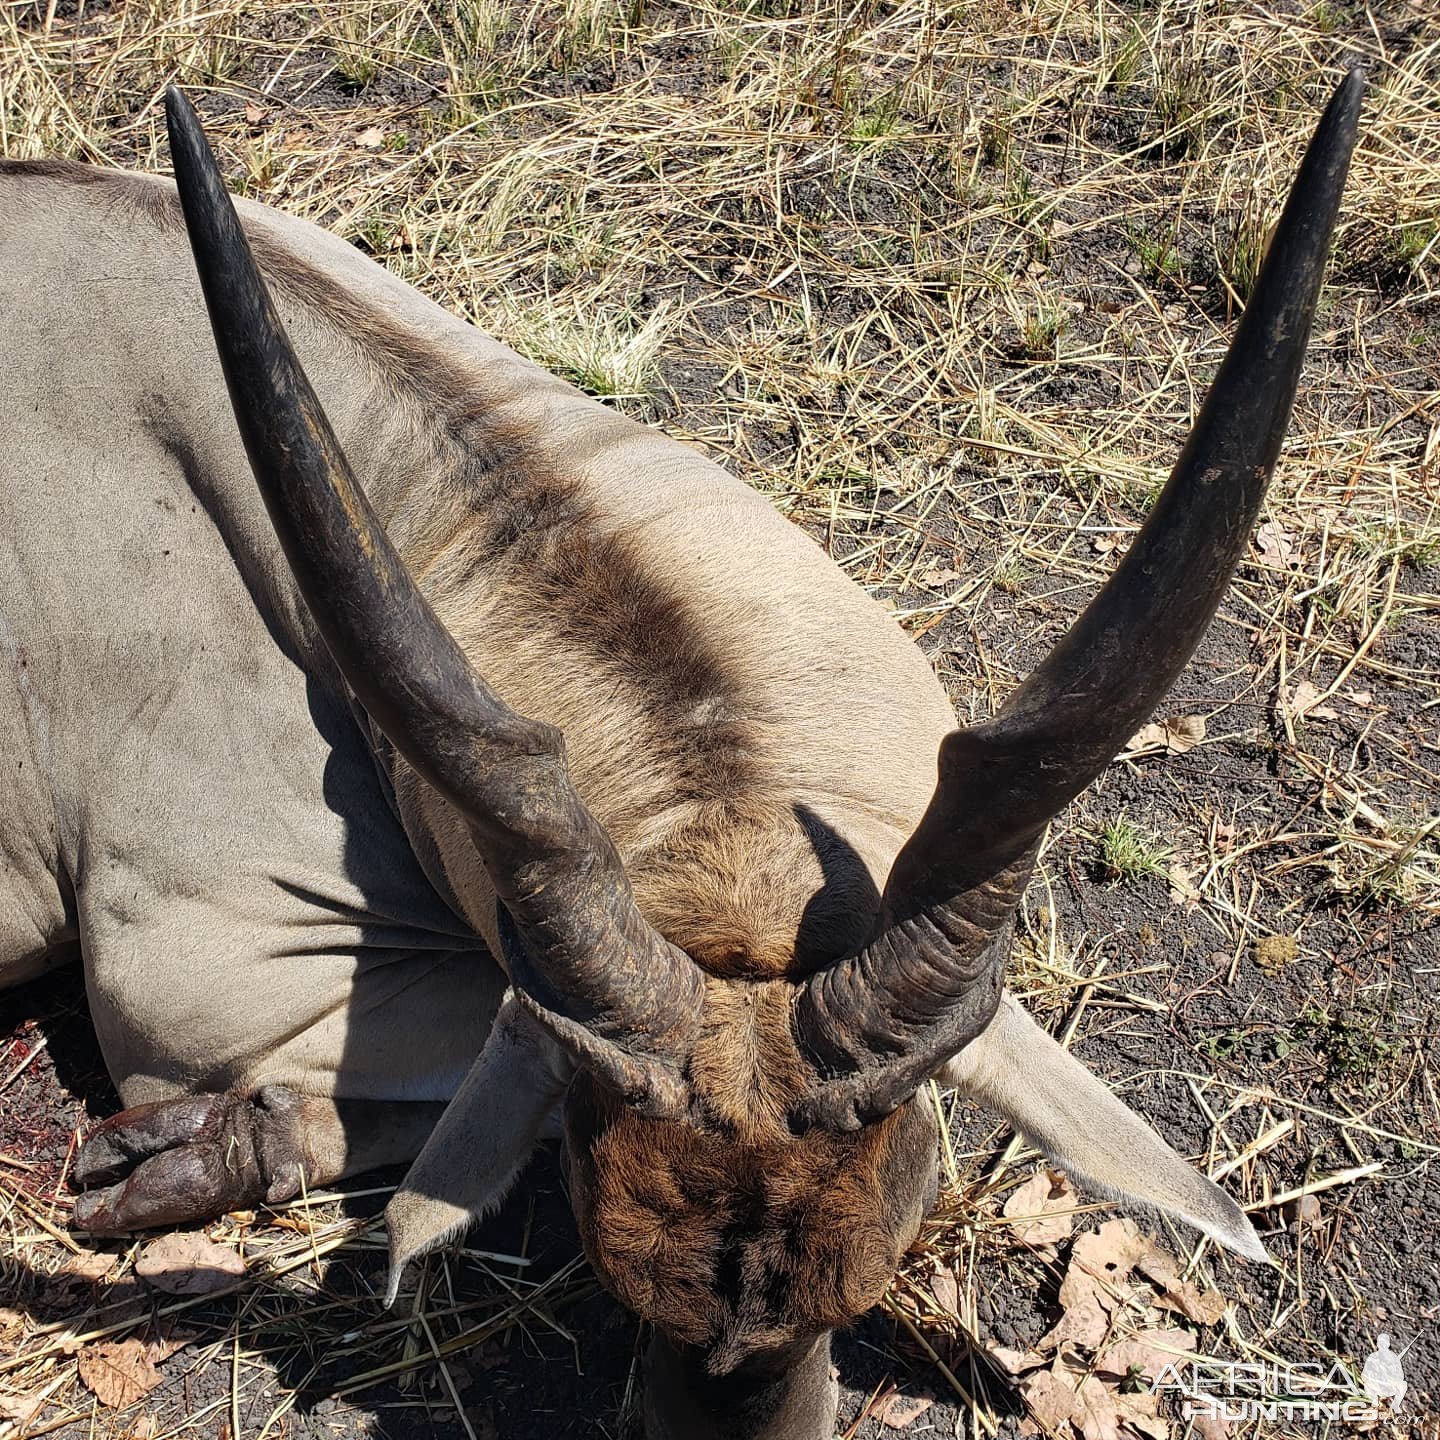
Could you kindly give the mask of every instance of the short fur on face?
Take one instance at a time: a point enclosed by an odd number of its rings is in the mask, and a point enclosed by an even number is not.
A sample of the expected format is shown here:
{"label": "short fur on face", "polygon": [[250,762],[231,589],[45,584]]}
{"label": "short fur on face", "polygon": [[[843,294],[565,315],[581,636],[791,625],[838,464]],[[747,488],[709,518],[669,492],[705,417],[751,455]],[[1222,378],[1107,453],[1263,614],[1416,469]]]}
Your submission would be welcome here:
{"label": "short fur on face", "polygon": [[934,1196],[935,1126],[927,1108],[912,1101],[874,1125],[850,1134],[792,1133],[784,1119],[803,1073],[789,1037],[787,986],[714,981],[704,1034],[691,1063],[690,1076],[697,1100],[691,1119],[674,1121],[642,1118],[583,1074],[573,1084],[564,1109],[573,1208],[588,1257],[605,1284],[634,1313],[658,1327],[675,1346],[699,1349],[710,1374],[726,1375],[748,1359],[852,1322],[879,1301]]}

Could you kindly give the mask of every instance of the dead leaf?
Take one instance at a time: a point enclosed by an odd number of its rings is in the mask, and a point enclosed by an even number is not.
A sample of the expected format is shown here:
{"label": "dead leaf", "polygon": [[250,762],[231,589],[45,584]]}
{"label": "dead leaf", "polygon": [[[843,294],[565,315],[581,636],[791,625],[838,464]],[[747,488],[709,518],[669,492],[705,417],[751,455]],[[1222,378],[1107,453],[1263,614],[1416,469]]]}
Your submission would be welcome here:
{"label": "dead leaf", "polygon": [[1193,868],[1174,862],[1168,867],[1167,876],[1169,883],[1169,897],[1172,903],[1194,908],[1201,900],[1201,893],[1192,882],[1197,871]]}
{"label": "dead leaf", "polygon": [[199,1337],[200,1332],[177,1330],[168,1335],[152,1339],[147,1342],[146,1351],[148,1358],[157,1365],[195,1342]]}
{"label": "dead leaf", "polygon": [[1162,724],[1153,722],[1144,726],[1131,737],[1124,748],[1128,751],[1151,752],[1164,749],[1166,740],[1165,728]]}
{"label": "dead leaf", "polygon": [[83,1250],[71,1256],[56,1273],[56,1278],[85,1282],[98,1282],[115,1269],[121,1258],[117,1255]]}
{"label": "dead leaf", "polygon": [[1314,1194],[1300,1196],[1294,1207],[1294,1215],[1297,1226],[1303,1229],[1317,1230],[1324,1228],[1325,1222],[1321,1202]]}
{"label": "dead leaf", "polygon": [[1163,721],[1147,724],[1132,736],[1126,748],[1129,751],[1148,753],[1186,754],[1206,738],[1207,728],[1204,716],[1191,714],[1170,717]]}
{"label": "dead leaf", "polygon": [[874,1406],[869,1414],[887,1428],[898,1430],[905,1429],[934,1404],[932,1397],[908,1396],[896,1391]]}
{"label": "dead leaf", "polygon": [[158,1423],[154,1415],[142,1414],[135,1419],[126,1440],[153,1440],[158,1428]]}
{"label": "dead leaf", "polygon": [[1194,1322],[1207,1326],[1217,1324],[1223,1317],[1227,1308],[1227,1302],[1224,1296],[1215,1290],[1202,1291],[1189,1282],[1183,1282],[1178,1290],[1167,1292],[1158,1298],[1156,1303],[1159,1308],[1182,1314]]}
{"label": "dead leaf", "polygon": [[1060,1302],[1067,1310],[1094,1298],[1107,1312],[1114,1305],[1117,1292],[1130,1277],[1135,1265],[1152,1247],[1129,1219],[1115,1219],[1104,1223],[1096,1231],[1084,1233],[1076,1240],[1069,1265],[1060,1289]]}
{"label": "dead leaf", "polygon": [[1169,1440],[1170,1429],[1167,1421],[1157,1415],[1159,1395],[1150,1391],[1139,1391],[1128,1393],[1122,1391],[1115,1394],[1114,1401],[1121,1423],[1132,1431],[1148,1440]]}
{"label": "dead leaf", "polygon": [[1150,1244],[1130,1221],[1117,1218],[1077,1238],[1059,1294],[1062,1312],[1059,1322],[1037,1343],[1042,1350],[1071,1345],[1092,1350],[1102,1345],[1111,1327],[1110,1315],[1137,1262],[1149,1251]]}
{"label": "dead leaf", "polygon": [[1159,1308],[1183,1314],[1197,1323],[1208,1325],[1217,1323],[1224,1315],[1227,1305],[1225,1297],[1215,1290],[1201,1291],[1196,1285],[1181,1278],[1178,1262],[1156,1245],[1138,1263],[1138,1268],[1162,1292],[1155,1302]]}
{"label": "dead leaf", "polygon": [[1103,1344],[1111,1325],[1109,1311],[1093,1296],[1087,1296],[1066,1308],[1053,1328],[1037,1342],[1038,1348],[1047,1351],[1069,1344],[1092,1351]]}
{"label": "dead leaf", "polygon": [[371,150],[377,150],[382,146],[385,140],[385,131],[379,127],[372,126],[367,128],[358,135],[356,143],[359,147]]}
{"label": "dead leaf", "polygon": [[1154,1328],[1141,1331],[1108,1347],[1097,1359],[1097,1372],[1117,1382],[1128,1379],[1141,1379],[1153,1383],[1168,1366],[1178,1371],[1189,1363],[1189,1354],[1195,1350],[1197,1342],[1194,1336],[1177,1328]]}
{"label": "dead leaf", "polygon": [[1051,1376],[1060,1384],[1069,1388],[1073,1398],[1072,1424],[1079,1429],[1084,1440],[1119,1440],[1119,1414],[1116,1395],[1092,1371],[1091,1363],[1077,1352],[1062,1350],[1056,1357],[1051,1367]]}
{"label": "dead leaf", "polygon": [[953,1273],[945,1269],[939,1269],[930,1279],[929,1286],[931,1293],[940,1309],[946,1316],[958,1316],[958,1285]]}
{"label": "dead leaf", "polygon": [[1170,1432],[1169,1422],[1165,1419],[1157,1416],[1138,1415],[1131,1412],[1125,1403],[1135,1397],[1117,1394],[1116,1401],[1122,1424],[1128,1432],[1143,1437],[1143,1440],[1169,1440]]}
{"label": "dead leaf", "polygon": [[1172,753],[1180,754],[1187,753],[1206,738],[1207,728],[1204,717],[1196,714],[1169,717],[1165,723],[1167,749]]}
{"label": "dead leaf", "polygon": [[1090,1376],[1081,1381],[1077,1395],[1077,1412],[1074,1422],[1078,1425],[1084,1440],[1120,1440],[1119,1415],[1114,1394],[1098,1377]]}
{"label": "dead leaf", "polygon": [[170,1317],[166,1319],[157,1319],[149,1334],[147,1353],[152,1361],[157,1364],[202,1339],[202,1331],[185,1326],[179,1317]]}
{"label": "dead leaf", "polygon": [[1331,707],[1320,704],[1321,693],[1313,683],[1305,679],[1296,682],[1285,697],[1286,706],[1293,718],[1300,719],[1309,717],[1328,720],[1338,720],[1339,714]]}
{"label": "dead leaf", "polygon": [[244,112],[246,124],[253,129],[261,128],[268,117],[268,113],[265,108],[254,102],[248,102],[245,107]]}
{"label": "dead leaf", "polygon": [[157,1290],[176,1295],[202,1295],[227,1287],[246,1273],[243,1258],[233,1248],[216,1244],[199,1232],[181,1232],[166,1235],[146,1245],[135,1262],[135,1272]]}
{"label": "dead leaf", "polygon": [[1180,1282],[1179,1262],[1168,1252],[1158,1245],[1152,1245],[1136,1263],[1136,1268],[1159,1288],[1164,1289]]}
{"label": "dead leaf", "polygon": [[1284,566],[1290,566],[1293,562],[1295,547],[1294,537],[1275,521],[1267,521],[1258,528],[1254,541],[1257,552],[1267,561]]}
{"label": "dead leaf", "polygon": [[78,1368],[81,1380],[96,1396],[101,1403],[112,1408],[122,1408],[134,1403],[159,1385],[163,1378],[149,1358],[144,1343],[137,1339],[91,1345],[79,1353]]}
{"label": "dead leaf", "polygon": [[992,1343],[986,1346],[985,1353],[1000,1370],[1011,1376],[1019,1376],[1045,1363],[1045,1357],[1036,1349],[1022,1351]]}
{"label": "dead leaf", "polygon": [[1125,747],[1126,751],[1151,753],[1164,749],[1166,741],[1165,727],[1161,724],[1152,722],[1144,726],[1131,737]]}
{"label": "dead leaf", "polygon": [[1221,854],[1228,853],[1233,847],[1237,834],[1237,828],[1233,823],[1216,821],[1213,828],[1215,849]]}
{"label": "dead leaf", "polygon": [[1071,1384],[1048,1370],[1027,1376],[1020,1384],[1020,1393],[1033,1416],[1046,1431],[1063,1433],[1078,1410],[1077,1396]]}
{"label": "dead leaf", "polygon": [[1361,690],[1345,690],[1343,694],[1345,699],[1358,707],[1365,708],[1372,706],[1374,702],[1373,692]]}
{"label": "dead leaf", "polygon": [[1020,1242],[1037,1248],[1052,1246],[1070,1237],[1073,1231],[1075,1196],[1067,1178],[1062,1172],[1042,1168],[1008,1197],[1002,1211]]}
{"label": "dead leaf", "polygon": [[45,1396],[5,1394],[0,1392],[0,1420],[14,1423],[17,1427],[22,1428],[29,1423],[44,1405]]}

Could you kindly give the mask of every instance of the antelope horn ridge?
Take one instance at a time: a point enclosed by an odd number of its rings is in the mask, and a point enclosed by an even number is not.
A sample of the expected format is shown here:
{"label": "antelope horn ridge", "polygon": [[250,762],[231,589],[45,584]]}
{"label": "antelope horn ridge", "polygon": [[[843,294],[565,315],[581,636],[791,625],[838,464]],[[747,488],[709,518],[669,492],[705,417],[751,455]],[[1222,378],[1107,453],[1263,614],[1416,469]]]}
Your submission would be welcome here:
{"label": "antelope horn ridge", "polygon": [[989,1022],[998,1000],[1013,917],[1045,825],[1106,767],[1174,683],[1205,632],[1247,544],[1285,436],[1357,131],[1364,79],[1352,69],[1331,99],[1301,164],[1253,294],[1182,453],[1136,540],[1091,604],[992,721],[947,735],[940,748],[938,782],[926,814],[891,868],[876,934],[861,952],[813,976],[797,1002],[796,1032],[823,1078],[809,1104],[812,1120],[845,1129],[890,1111]]}
{"label": "antelope horn ridge", "polygon": [[166,98],[169,137],[184,216],[231,401],[250,464],[292,573],[331,655],[358,701],[410,765],[463,816],[497,895],[507,964],[517,990],[557,1038],[634,1103],[665,1114],[684,1105],[680,1068],[685,1036],[698,1017],[703,987],[697,966],[642,919],[616,848],[574,790],[559,730],[513,712],[473,669],[414,581],[357,481],[281,324],[194,110],[173,86]]}

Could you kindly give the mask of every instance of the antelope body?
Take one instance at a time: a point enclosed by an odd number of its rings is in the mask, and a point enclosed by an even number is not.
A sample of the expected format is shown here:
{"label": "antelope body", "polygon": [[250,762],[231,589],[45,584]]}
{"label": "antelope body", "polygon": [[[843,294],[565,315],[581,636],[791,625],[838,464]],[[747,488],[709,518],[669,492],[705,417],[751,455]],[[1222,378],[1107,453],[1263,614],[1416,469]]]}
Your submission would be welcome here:
{"label": "antelope body", "polygon": [[1327,111],[1234,349],[1165,496],[1099,600],[993,722],[963,733],[925,661],[890,618],[760,497],[691,450],[611,412],[450,316],[325,232],[252,203],[238,212],[280,317],[272,313],[192,111],[171,94],[171,141],[180,184],[50,162],[0,164],[0,656],[1,984],[18,983],[80,950],[103,1054],[127,1110],[103,1124],[81,1152],[76,1223],[102,1233],[192,1221],[396,1161],[414,1162],[389,1210],[393,1288],[404,1262],[497,1205],[558,1117],[581,1236],[600,1277],[654,1328],[646,1422],[656,1440],[829,1437],[835,1410],[827,1334],[876,1303],[935,1194],[935,1134],[915,1089],[935,1075],[1007,1115],[1085,1184],[1171,1212],[1251,1257],[1264,1255],[1244,1215],[1001,994],[1011,921],[1043,826],[1109,759],[1159,699],[1201,635],[1243,546],[1282,438],[1356,123],[1361,83],[1352,75]]}

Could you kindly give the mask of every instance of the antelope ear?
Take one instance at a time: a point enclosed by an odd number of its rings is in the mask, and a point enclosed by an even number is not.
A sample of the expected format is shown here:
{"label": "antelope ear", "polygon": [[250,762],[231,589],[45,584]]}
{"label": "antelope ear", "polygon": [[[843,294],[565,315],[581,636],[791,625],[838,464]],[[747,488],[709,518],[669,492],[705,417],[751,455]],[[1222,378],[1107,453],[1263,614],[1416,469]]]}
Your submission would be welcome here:
{"label": "antelope ear", "polygon": [[546,1122],[573,1076],[573,1065],[510,994],[502,1004],[487,1042],[385,1210],[391,1262],[384,1305],[393,1304],[405,1264],[463,1231],[469,1224],[498,1208],[531,1157]]}
{"label": "antelope ear", "polygon": [[1176,1217],[1250,1260],[1270,1259],[1244,1212],[1218,1185],[1200,1174],[1092,1073],[1039,1026],[1007,991],[991,1024],[935,1077],[939,1084],[953,1086],[999,1113],[1081,1186],[1102,1198],[1132,1201]]}

